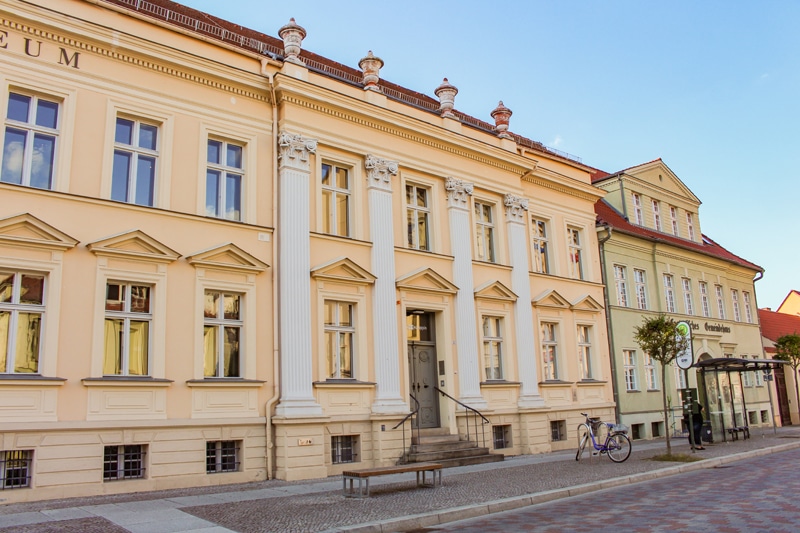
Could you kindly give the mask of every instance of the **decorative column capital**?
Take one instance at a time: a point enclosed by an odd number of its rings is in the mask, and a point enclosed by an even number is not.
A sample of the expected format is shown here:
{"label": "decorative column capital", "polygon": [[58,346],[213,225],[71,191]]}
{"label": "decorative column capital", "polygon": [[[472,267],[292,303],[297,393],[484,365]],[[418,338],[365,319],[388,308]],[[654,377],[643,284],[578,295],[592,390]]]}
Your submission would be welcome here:
{"label": "decorative column capital", "polygon": [[391,177],[397,174],[398,170],[398,162],[378,158],[370,154],[366,156],[365,167],[367,171],[368,187],[380,189],[391,192]]}
{"label": "decorative column capital", "polygon": [[469,196],[473,195],[474,184],[470,182],[466,182],[460,179],[451,177],[447,177],[445,183],[445,188],[447,192],[448,208],[458,208],[468,210],[469,208]]}
{"label": "decorative column capital", "polygon": [[279,134],[278,145],[279,143],[279,156],[281,167],[289,167],[298,170],[309,171],[309,153],[315,153],[317,146],[317,140],[304,137],[298,134],[292,134],[284,131]]}
{"label": "decorative column capital", "polygon": [[507,222],[524,224],[526,217],[525,213],[528,211],[528,206],[529,202],[528,199],[510,194],[505,194],[504,201]]}

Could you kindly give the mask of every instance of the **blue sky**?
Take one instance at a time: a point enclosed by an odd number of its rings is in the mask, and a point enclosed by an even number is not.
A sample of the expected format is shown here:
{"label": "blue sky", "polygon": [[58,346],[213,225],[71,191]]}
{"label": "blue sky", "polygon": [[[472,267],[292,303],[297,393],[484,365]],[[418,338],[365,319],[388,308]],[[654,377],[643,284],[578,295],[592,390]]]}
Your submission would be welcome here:
{"label": "blue sky", "polygon": [[584,163],[612,173],[660,157],[703,202],[699,212],[702,231],[730,250],[767,270],[756,286],[759,307],[777,307],[790,290],[799,289],[800,229],[794,209],[800,209],[800,31],[800,2],[785,0],[758,2],[730,1],[674,1],[570,0],[490,2],[470,0],[407,0],[401,3],[354,0],[270,2],[251,0],[184,0],[184,4],[272,36],[291,16],[308,31],[304,48],[353,67],[370,49],[385,61],[380,77],[431,96],[444,77],[457,87],[456,108],[485,121],[500,99],[513,111],[510,130],[581,158]]}

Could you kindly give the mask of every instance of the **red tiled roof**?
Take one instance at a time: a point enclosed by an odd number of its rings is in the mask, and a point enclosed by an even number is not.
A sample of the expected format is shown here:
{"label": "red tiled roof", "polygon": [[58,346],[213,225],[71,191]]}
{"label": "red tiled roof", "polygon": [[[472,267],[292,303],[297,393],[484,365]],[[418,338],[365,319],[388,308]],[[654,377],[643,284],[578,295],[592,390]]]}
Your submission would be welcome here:
{"label": "red tiled roof", "polygon": [[761,327],[762,336],[774,342],[780,337],[787,334],[800,334],[800,316],[776,312],[766,309],[758,309],[758,313]]}
{"label": "red tiled roof", "polygon": [[617,231],[657,242],[662,242],[706,255],[716,257],[763,273],[763,268],[732,253],[705,235],[701,235],[703,242],[699,243],[644,227],[632,224],[620,213],[604,200],[596,201],[595,208],[597,224],[602,225],[608,225]]}
{"label": "red tiled roof", "polygon": [[[266,53],[283,56],[283,40],[247,28],[189,7],[167,0],[147,0],[143,3],[136,0],[103,0],[103,1],[182,28],[191,32],[205,35],[222,41],[234,46],[258,53]],[[309,69],[352,85],[363,86],[363,75],[362,71],[331,60],[325,57],[303,49],[299,56]],[[378,83],[386,96],[435,114],[439,113],[439,101],[427,95],[409,89],[380,78]],[[509,131],[519,145],[544,153],[569,162],[583,164],[579,157],[548,147],[541,143]],[[456,110],[453,111],[464,125],[495,135],[494,125]]]}

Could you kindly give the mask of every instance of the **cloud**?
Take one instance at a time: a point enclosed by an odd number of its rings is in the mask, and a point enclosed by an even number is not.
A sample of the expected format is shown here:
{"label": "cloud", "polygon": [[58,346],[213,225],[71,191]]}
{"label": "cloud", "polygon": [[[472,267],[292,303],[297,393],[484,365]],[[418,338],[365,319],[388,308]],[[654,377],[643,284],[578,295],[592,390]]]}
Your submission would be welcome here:
{"label": "cloud", "polygon": [[563,143],[563,138],[559,135],[557,134],[554,139],[550,142],[550,146],[557,148],[558,147]]}

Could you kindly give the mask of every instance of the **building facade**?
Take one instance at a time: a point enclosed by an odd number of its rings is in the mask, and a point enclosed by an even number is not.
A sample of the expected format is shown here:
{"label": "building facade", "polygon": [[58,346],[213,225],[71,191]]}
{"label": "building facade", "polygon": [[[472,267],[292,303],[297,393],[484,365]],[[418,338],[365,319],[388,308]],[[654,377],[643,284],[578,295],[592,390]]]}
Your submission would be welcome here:
{"label": "building facade", "polygon": [[0,335],[5,343],[0,372],[0,470],[4,500],[15,501],[243,482],[275,477],[291,480],[335,475],[347,467],[395,464],[409,448],[410,411],[422,425],[465,436],[466,419],[458,401],[486,415],[494,454],[529,454],[572,447],[581,410],[608,418],[614,413],[594,205],[604,193],[592,184],[590,167],[507,130],[511,111],[501,104],[492,111],[493,125],[454,110],[457,89],[445,80],[431,98],[379,79],[382,61],[369,52],[354,69],[301,49],[305,30],[293,21],[279,29],[280,39],[257,33],[165,0],[41,0],[29,3],[1,0],[0,5],[0,107],[4,112],[0,191]]}
{"label": "building facade", "polygon": [[[678,388],[699,388],[700,402],[707,406],[706,417],[712,424],[715,440],[723,440],[723,428],[767,425],[773,423],[768,391],[761,372],[707,372],[705,385],[698,378],[700,372],[693,368],[685,373],[674,364],[666,371],[666,383],[662,383],[660,366],[637,346],[633,331],[644,319],[662,314],[691,325],[694,363],[716,358],[763,359],[754,283],[764,272],[760,267],[729,252],[701,232],[699,212],[700,201],[682,181],[659,159],[612,174],[598,171],[592,181],[608,193],[596,206],[603,271],[607,289],[611,347],[615,376],[616,399],[621,421],[631,427],[633,438],[650,438],[681,434],[683,430],[681,400]],[[671,419],[663,420],[662,388],[666,388]]]}

